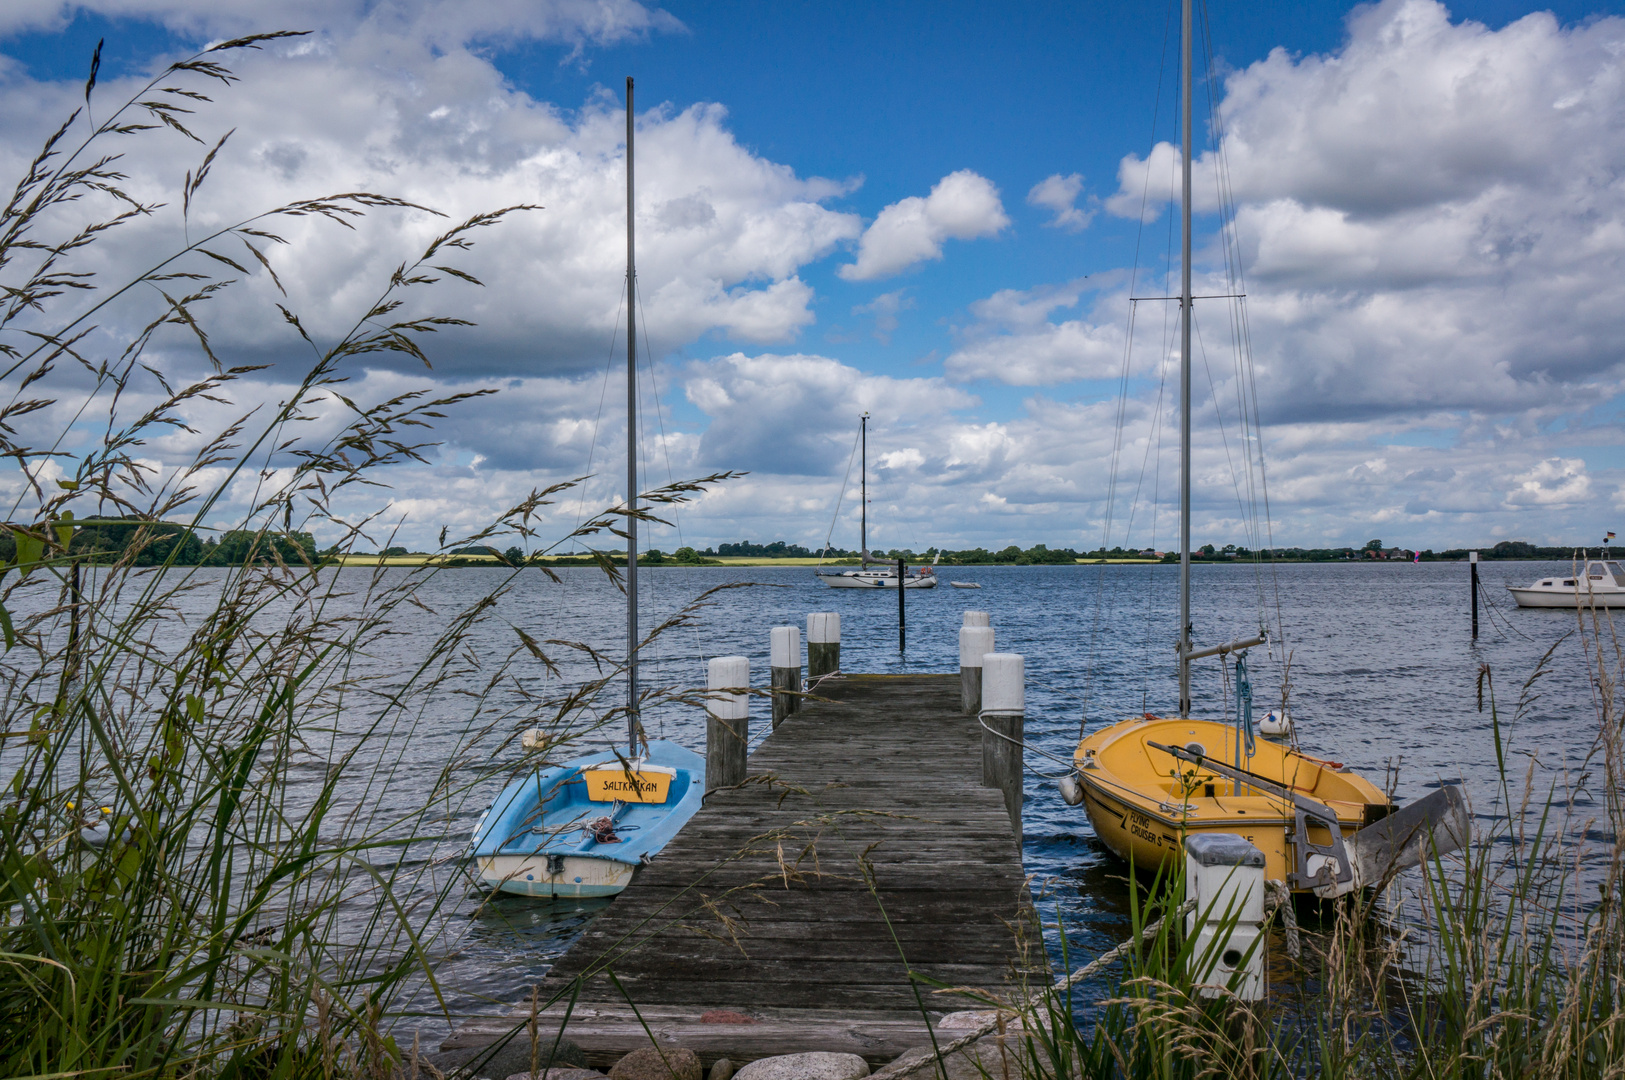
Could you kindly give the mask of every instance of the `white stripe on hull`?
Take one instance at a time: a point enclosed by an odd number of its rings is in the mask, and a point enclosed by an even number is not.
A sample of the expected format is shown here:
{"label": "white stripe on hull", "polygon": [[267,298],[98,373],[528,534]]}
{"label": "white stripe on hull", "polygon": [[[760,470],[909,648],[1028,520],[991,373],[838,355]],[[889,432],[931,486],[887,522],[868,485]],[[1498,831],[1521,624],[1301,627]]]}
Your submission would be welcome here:
{"label": "white stripe on hull", "polygon": [[1625,590],[1587,591],[1569,589],[1508,588],[1519,607],[1530,608],[1559,608],[1574,609],[1578,607],[1625,608]]}
{"label": "white stripe on hull", "polygon": [[550,875],[547,871],[548,859],[544,854],[514,855],[482,856],[477,859],[479,876],[488,887],[516,895],[570,897],[599,897],[616,895],[630,884],[636,866],[612,860],[580,856],[564,856],[562,871]]}

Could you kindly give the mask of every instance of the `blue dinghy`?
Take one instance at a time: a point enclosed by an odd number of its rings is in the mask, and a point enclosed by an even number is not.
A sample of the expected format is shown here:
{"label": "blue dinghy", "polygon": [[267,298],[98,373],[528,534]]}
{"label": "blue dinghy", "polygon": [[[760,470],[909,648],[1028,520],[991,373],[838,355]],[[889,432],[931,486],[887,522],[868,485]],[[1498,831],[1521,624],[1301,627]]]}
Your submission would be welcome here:
{"label": "blue dinghy", "polygon": [[651,740],[645,757],[624,760],[608,750],[589,754],[511,782],[476,824],[469,850],[479,877],[489,888],[520,895],[552,897],[604,897],[623,891],[638,866],[653,859],[700,807],[704,792],[705,760],[698,754],[669,741]]}

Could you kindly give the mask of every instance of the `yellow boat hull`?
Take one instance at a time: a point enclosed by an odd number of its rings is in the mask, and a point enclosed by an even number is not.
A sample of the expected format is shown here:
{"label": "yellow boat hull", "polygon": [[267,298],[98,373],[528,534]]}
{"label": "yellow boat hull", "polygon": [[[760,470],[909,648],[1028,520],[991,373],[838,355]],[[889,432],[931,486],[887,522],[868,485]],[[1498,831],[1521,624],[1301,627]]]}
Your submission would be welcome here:
{"label": "yellow boat hull", "polygon": [[[1194,766],[1146,744],[1156,743],[1185,748],[1227,765],[1237,763],[1235,727],[1221,722],[1147,716],[1116,723],[1081,740],[1074,759],[1084,796],[1083,805],[1097,836],[1109,849],[1148,875],[1183,855],[1185,837],[1202,833],[1237,833],[1253,843],[1266,857],[1266,877],[1287,882],[1297,865],[1293,806],[1285,799]],[[1259,738],[1252,757],[1241,756],[1240,768],[1286,787],[1334,811],[1345,838],[1393,809],[1386,795],[1362,777],[1331,763]],[[1307,833],[1311,844],[1331,844],[1329,829],[1312,823]]]}

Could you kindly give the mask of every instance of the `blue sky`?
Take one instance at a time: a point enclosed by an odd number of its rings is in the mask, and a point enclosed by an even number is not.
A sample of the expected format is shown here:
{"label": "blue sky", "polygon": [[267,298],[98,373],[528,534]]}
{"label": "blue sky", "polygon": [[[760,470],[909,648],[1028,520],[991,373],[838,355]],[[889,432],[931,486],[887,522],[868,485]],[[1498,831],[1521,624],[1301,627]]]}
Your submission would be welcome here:
{"label": "blue sky", "polygon": [[[476,301],[481,328],[442,343],[433,375],[383,367],[356,376],[380,396],[413,379],[505,390],[445,424],[442,460],[396,476],[392,510],[420,540],[448,523],[473,528],[531,485],[573,473],[620,438],[619,417],[598,412],[618,282],[615,108],[627,73],[638,80],[645,292],[667,435],[649,450],[656,476],[738,467],[753,474],[685,513],[685,539],[823,539],[858,411],[874,411],[880,544],[1096,544],[1105,533],[1129,275],[1139,246],[1140,296],[1165,268],[1170,216],[1134,219],[1145,178],[1172,175],[1152,147],[1175,138],[1173,5],[500,4],[473,9],[419,0],[285,7],[275,25],[316,29],[311,41],[245,61],[243,82],[199,121],[213,133],[239,127],[216,193],[221,213],[335,185],[390,187],[460,213],[523,197],[549,208],[475,256],[501,285]],[[1329,4],[1216,5],[1208,20],[1239,207],[1233,246],[1245,269],[1278,542],[1455,545],[1512,537],[1578,543],[1611,526],[1625,502],[1619,432],[1619,198],[1608,178],[1622,158],[1618,5],[1390,2],[1369,8]],[[96,38],[108,38],[103,93],[206,40],[267,27],[260,5],[112,0],[86,6],[22,3],[1,17],[6,161],[13,167],[73,96]],[[1218,370],[1198,417],[1198,539],[1245,543],[1249,525],[1234,510],[1237,453],[1219,453],[1235,426],[1219,309],[1203,323]],[[1156,403],[1168,362],[1142,304],[1116,473],[1142,490],[1171,491],[1170,418]],[[312,234],[287,255],[309,271],[312,319],[339,325],[341,288],[322,286],[339,249],[354,274],[392,264],[392,224],[348,249]],[[221,330],[227,347],[280,358],[277,323],[253,312],[251,288]],[[1199,275],[1218,268],[1210,157],[1198,161]],[[158,150],[132,162],[161,187],[180,162]],[[1168,534],[1122,534],[1127,505],[1114,507],[1112,543],[1168,545]],[[617,497],[615,478],[603,476],[591,498]]]}

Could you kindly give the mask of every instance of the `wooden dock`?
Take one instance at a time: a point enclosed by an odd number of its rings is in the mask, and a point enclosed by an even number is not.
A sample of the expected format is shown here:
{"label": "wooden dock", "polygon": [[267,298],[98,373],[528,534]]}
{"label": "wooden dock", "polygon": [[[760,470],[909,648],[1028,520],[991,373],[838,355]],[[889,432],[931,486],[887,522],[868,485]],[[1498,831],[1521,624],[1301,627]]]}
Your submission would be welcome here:
{"label": "wooden dock", "polygon": [[[981,786],[982,733],[974,718],[960,714],[960,681],[957,675],[848,676],[821,683],[819,697],[786,719],[749,759],[746,783],[712,793],[701,811],[555,965],[542,986],[542,1001],[582,980],[565,1034],[602,1067],[655,1038],[697,1051],[706,1065],[724,1055],[736,1062],[806,1050],[852,1051],[878,1064],[929,1040],[921,1005],[933,1016],[980,1007],[969,995],[938,994],[908,971],[1005,998],[1021,978],[1031,910],[1019,844],[999,790]],[[505,1035],[530,1014],[523,1004],[510,1015],[469,1022],[443,1048],[475,1046]],[[541,1018],[542,1031],[556,1032],[565,1009],[556,1005]],[[1033,958],[1043,965],[1042,943],[1033,940]]]}

